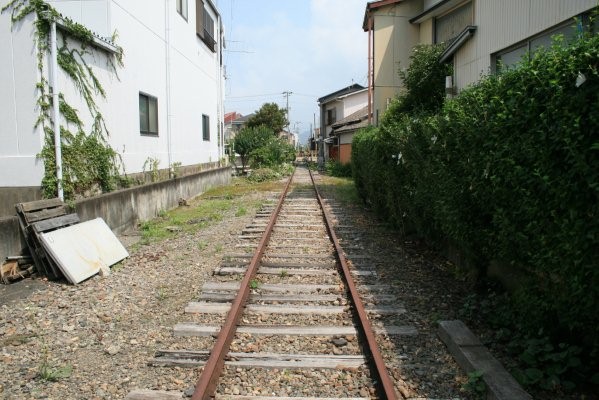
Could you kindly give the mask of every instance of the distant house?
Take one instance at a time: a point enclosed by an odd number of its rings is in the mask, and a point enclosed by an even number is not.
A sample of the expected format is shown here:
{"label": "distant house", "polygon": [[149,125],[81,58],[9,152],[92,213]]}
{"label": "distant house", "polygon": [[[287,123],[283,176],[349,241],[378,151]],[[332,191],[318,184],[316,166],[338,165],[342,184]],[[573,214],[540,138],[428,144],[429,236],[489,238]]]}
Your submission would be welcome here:
{"label": "distant house", "polygon": [[237,133],[246,126],[248,120],[255,115],[255,113],[251,113],[244,116],[240,116],[234,120],[232,122],[232,132]]}
{"label": "distant house", "polygon": [[234,129],[234,124],[233,126],[234,121],[242,117],[241,113],[235,112],[229,112],[224,115],[224,141],[227,154],[228,152],[228,147],[231,140],[233,140],[238,130]]}
{"label": "distant house", "polygon": [[330,134],[336,144],[335,159],[344,164],[351,162],[351,156],[352,142],[354,134],[360,129],[368,126],[368,105],[338,121],[332,125],[332,129]]}
{"label": "distant house", "polygon": [[[567,38],[573,37],[589,22],[589,12],[598,5],[596,0],[503,0],[380,0],[367,3],[363,24],[364,31],[368,33],[368,103],[373,123],[377,124],[392,98],[402,91],[402,83],[397,73],[398,68],[405,69],[410,66],[410,57],[415,46],[421,44],[446,43],[447,47],[439,62],[451,63],[454,68],[453,76],[447,77],[447,88],[449,93],[454,93],[478,81],[482,74],[495,73],[499,68],[513,66],[528,52],[550,44],[552,35],[562,34]],[[579,24],[574,21],[574,17],[578,17]]]}
{"label": "distant house", "polygon": [[[174,165],[189,166],[217,161],[224,155],[223,106],[224,80],[222,54],[224,33],[219,12],[212,0],[180,0],[167,2],[132,0],[73,0],[69,1],[47,0],[49,4],[65,17],[83,25],[95,33],[93,41],[83,54],[83,59],[95,72],[106,93],[105,99],[100,98],[97,103],[109,133],[107,142],[120,156],[126,173],[142,172],[147,159],[159,160],[158,168],[166,169]],[[2,123],[2,144],[0,148],[0,192],[10,192],[14,202],[30,200],[38,195],[44,169],[43,163],[38,157],[44,142],[44,133],[36,121],[40,112],[38,106],[39,82],[48,81],[54,73],[50,56],[42,58],[39,70],[35,32],[36,16],[34,12],[22,20],[12,25],[10,10],[0,14],[0,78],[3,88],[0,92],[0,119]],[[74,109],[79,111],[87,133],[92,125],[86,103],[64,71],[60,67],[57,72],[58,84],[53,90],[59,91]],[[108,38],[118,32],[116,41],[123,49],[124,66],[118,70],[118,78],[109,70],[118,48]],[[67,40],[71,48],[80,49],[80,43],[71,37],[61,19],[58,23],[58,46]]]}
{"label": "distant house", "polygon": [[367,106],[368,96],[366,88],[358,84],[354,84],[319,98],[318,101],[320,112],[320,137],[317,144],[319,147],[318,152],[320,165],[329,159],[340,160],[340,150],[339,137],[333,134],[333,125],[348,116],[353,114]]}
{"label": "distant house", "polygon": [[296,134],[284,130],[280,132],[279,131],[278,137],[282,139],[289,144],[295,148],[298,144],[298,139]]}

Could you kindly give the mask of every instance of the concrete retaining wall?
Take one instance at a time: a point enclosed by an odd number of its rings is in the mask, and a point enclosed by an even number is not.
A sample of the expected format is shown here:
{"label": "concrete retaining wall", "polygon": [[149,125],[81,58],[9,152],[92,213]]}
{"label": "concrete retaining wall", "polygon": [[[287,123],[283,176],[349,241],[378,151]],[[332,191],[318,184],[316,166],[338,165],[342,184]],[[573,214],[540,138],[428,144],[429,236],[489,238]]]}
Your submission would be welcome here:
{"label": "concrete retaining wall", "polygon": [[[116,191],[76,202],[74,207],[82,221],[93,219],[99,217],[103,218],[116,235],[122,233],[134,227],[138,222],[154,218],[159,212],[177,207],[180,198],[188,199],[199,195],[211,188],[228,184],[231,178],[231,167],[221,167],[169,180]],[[20,233],[18,219],[14,217],[0,218],[0,264],[8,256],[20,255],[26,247]]]}

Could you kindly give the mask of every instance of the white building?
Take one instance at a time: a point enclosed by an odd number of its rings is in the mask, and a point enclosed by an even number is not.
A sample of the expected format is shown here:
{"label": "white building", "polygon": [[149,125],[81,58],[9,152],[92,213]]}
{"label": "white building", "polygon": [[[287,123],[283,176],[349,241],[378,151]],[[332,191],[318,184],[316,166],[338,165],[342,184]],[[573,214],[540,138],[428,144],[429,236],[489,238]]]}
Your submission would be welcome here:
{"label": "white building", "polygon": [[[121,155],[126,173],[141,172],[147,159],[159,160],[158,168],[165,169],[175,165],[187,166],[219,161],[224,155],[223,136],[223,106],[224,80],[222,60],[223,30],[220,14],[211,0],[48,0],[49,4],[64,16],[89,28],[97,37],[84,59],[94,70],[106,93],[105,98],[97,97],[97,102],[109,133],[108,144]],[[12,25],[10,11],[5,11],[0,17],[0,87],[0,191],[25,191],[39,188],[44,171],[42,161],[36,157],[43,147],[44,135],[40,126],[35,126],[39,114],[37,85],[43,78],[51,82],[52,72],[50,55],[42,59],[42,72],[38,67],[35,37],[35,12]],[[59,69],[57,89],[79,113],[85,124],[84,131],[89,132],[92,122],[85,103],[64,71]],[[105,41],[98,38],[109,38],[116,34],[114,41],[123,49],[123,68],[117,68],[118,79],[110,69],[110,61],[114,62],[114,47],[109,40]],[[58,47],[64,35],[64,29],[58,24]]]}
{"label": "white building", "polygon": [[368,103],[368,89],[358,84],[354,84],[319,98],[318,101],[320,112],[320,123],[319,160],[321,163],[331,159],[343,162],[349,162],[351,151],[351,143],[352,135],[343,137],[344,143],[339,143],[339,136],[333,135],[333,128],[336,123],[364,109]]}

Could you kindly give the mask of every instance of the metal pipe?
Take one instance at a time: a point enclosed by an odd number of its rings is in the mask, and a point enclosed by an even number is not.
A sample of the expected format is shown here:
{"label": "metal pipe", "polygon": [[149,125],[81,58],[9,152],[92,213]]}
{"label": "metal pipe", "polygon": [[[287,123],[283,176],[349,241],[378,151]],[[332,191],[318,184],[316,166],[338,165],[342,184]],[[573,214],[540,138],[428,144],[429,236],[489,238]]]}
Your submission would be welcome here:
{"label": "metal pipe", "polygon": [[373,35],[372,18],[370,15],[368,18],[368,67],[367,71],[368,79],[368,123],[372,125],[373,92],[372,88],[373,84],[373,54],[372,56],[373,48]]}
{"label": "metal pipe", "polygon": [[53,118],[54,142],[56,165],[56,173],[58,197],[60,200],[64,200],[63,184],[62,163],[61,143],[60,122],[59,97],[58,80],[58,60],[57,37],[56,23],[52,18],[50,33],[50,46],[51,58],[50,62],[51,68],[50,85],[52,90]]}
{"label": "metal pipe", "polygon": [[218,380],[222,372],[225,361],[225,357],[228,352],[248,298],[250,293],[250,282],[255,276],[281,209],[292,182],[295,171],[295,169],[285,188],[269,221],[240,285],[240,289],[232,303],[225,322],[219,333],[215,344],[199,378],[196,385],[192,400],[209,400],[213,398],[217,387]]}
{"label": "metal pipe", "polygon": [[379,385],[380,399],[395,400],[398,398],[392,381],[377,343],[372,325],[368,317],[367,312],[362,301],[356,285],[353,279],[342,248],[338,239],[332,227],[332,219],[325,207],[311,171],[309,170],[311,180],[313,184],[319,204],[323,213],[326,227],[334,247],[342,272],[342,277],[345,283],[359,321],[358,328],[366,341],[368,351],[370,352],[371,360],[375,367],[373,371],[378,379]]}
{"label": "metal pipe", "polygon": [[169,178],[172,178],[174,171],[172,165],[172,154],[171,131],[171,58],[170,53],[171,49],[170,38],[170,15],[171,2],[168,0],[165,1],[165,61],[166,95],[166,103],[167,125],[166,129],[167,149],[167,155]]}

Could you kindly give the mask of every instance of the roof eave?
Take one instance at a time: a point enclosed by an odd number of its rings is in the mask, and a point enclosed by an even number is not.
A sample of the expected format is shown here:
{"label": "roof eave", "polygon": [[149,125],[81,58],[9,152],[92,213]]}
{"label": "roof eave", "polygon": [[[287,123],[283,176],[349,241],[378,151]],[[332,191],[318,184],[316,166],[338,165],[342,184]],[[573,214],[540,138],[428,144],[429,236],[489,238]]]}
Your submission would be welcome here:
{"label": "roof eave", "polygon": [[419,24],[429,19],[440,15],[471,0],[443,0],[438,3],[427,9],[418,15],[410,19],[410,23],[415,24]]}
{"label": "roof eave", "polygon": [[463,45],[467,41],[473,36],[477,29],[477,26],[468,25],[454,40],[444,51],[439,58],[439,62],[443,63],[450,59]]}

